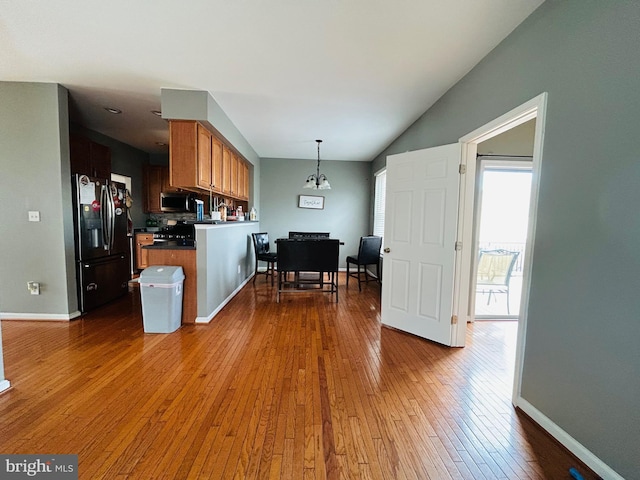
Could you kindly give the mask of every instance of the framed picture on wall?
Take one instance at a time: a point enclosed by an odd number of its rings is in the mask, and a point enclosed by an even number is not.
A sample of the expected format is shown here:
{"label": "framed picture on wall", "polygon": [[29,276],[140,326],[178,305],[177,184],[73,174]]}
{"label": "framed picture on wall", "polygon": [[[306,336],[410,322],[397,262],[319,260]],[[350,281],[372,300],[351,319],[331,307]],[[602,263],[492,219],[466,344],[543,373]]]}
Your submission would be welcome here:
{"label": "framed picture on wall", "polygon": [[324,196],[319,196],[299,195],[299,205],[298,203],[299,208],[318,209],[324,209]]}

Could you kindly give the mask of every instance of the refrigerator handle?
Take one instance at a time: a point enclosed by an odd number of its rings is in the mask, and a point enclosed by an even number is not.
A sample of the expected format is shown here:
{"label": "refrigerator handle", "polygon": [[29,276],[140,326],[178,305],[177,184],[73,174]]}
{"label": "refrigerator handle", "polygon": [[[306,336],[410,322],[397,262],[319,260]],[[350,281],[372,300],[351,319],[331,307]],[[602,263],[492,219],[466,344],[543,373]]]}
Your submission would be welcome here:
{"label": "refrigerator handle", "polygon": [[110,227],[108,208],[109,210],[108,204],[107,185],[103,184],[101,187],[100,211],[100,215],[102,228],[102,235],[103,245],[105,250],[109,249],[110,242],[110,238],[109,225]]}
{"label": "refrigerator handle", "polygon": [[110,217],[109,240],[110,238],[109,246],[109,250],[113,250],[115,241],[115,226],[116,220],[115,205],[115,201],[112,192],[112,188],[110,184],[108,184],[107,189],[110,208],[110,212],[109,213]]}

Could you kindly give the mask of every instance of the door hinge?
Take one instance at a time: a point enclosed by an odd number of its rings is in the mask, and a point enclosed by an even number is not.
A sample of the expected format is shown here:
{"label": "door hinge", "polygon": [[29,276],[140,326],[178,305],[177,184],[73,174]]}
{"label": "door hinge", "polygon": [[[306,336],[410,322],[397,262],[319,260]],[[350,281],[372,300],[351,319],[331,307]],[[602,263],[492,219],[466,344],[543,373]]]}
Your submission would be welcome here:
{"label": "door hinge", "polygon": [[458,323],[458,316],[456,315],[452,315],[451,320],[451,324],[453,325],[457,325]]}
{"label": "door hinge", "polygon": [[467,169],[466,165],[464,164],[460,164],[459,167],[459,173],[461,174],[465,174]]}
{"label": "door hinge", "polygon": [[456,241],[454,247],[455,251],[461,251],[462,249],[462,242],[460,241]]}

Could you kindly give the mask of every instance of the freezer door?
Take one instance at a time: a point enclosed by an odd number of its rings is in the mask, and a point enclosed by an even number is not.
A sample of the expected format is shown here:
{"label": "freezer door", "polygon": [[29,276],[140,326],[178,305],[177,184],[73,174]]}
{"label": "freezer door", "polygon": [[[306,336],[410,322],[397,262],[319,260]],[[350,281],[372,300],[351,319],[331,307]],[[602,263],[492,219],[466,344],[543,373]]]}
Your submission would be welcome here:
{"label": "freezer door", "polygon": [[128,281],[130,280],[128,258],[126,254],[119,254],[100,259],[88,261],[83,261],[78,263],[79,273],[79,298],[80,308],[82,312],[86,312],[92,309],[117,298],[127,293],[128,289]]}

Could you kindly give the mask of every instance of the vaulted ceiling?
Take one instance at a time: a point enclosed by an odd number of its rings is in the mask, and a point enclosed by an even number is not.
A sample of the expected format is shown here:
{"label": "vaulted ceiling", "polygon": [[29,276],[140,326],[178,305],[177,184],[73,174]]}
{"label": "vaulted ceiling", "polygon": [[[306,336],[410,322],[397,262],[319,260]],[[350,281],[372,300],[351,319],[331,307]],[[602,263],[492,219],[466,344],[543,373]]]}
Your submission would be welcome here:
{"label": "vaulted ceiling", "polygon": [[[0,20],[0,81],[58,82],[69,90],[72,121],[153,154],[166,152],[168,139],[168,123],[150,112],[160,109],[160,88],[208,90],[260,157],[312,159],[316,157],[316,138],[323,139],[322,159],[368,161],[385,148],[541,4],[543,0],[269,0],[183,0],[108,0],[2,0]],[[119,116],[107,112],[104,107],[121,109]]]}

